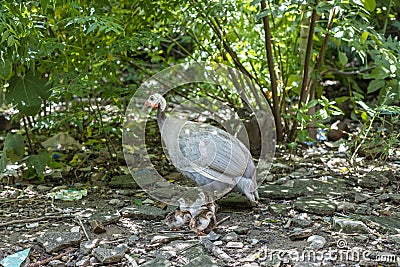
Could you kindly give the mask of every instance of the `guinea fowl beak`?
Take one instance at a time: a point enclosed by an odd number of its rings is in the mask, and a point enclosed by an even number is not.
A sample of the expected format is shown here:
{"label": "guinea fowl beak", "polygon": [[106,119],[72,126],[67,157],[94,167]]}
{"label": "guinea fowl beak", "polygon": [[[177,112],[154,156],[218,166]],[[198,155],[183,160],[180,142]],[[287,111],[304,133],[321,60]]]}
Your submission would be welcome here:
{"label": "guinea fowl beak", "polygon": [[144,107],[148,107],[149,106],[153,108],[158,108],[159,103],[158,105],[158,103],[152,105],[150,102],[146,101],[144,105]]}

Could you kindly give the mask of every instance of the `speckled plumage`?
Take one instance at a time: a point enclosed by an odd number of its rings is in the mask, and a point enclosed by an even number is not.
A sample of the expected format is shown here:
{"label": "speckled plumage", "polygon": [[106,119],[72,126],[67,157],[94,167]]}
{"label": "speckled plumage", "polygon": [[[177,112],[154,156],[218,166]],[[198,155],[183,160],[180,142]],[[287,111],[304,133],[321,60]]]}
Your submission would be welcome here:
{"label": "speckled plumage", "polygon": [[146,105],[158,109],[157,119],[163,142],[169,158],[177,169],[186,177],[203,187],[203,191],[216,192],[220,195],[227,193],[233,188],[237,191],[243,193],[250,201],[255,202],[258,198],[256,175],[256,169],[251,155],[248,149],[240,140],[228,133],[216,127],[210,125],[166,117],[164,112],[166,105],[165,99],[160,94],[154,94],[147,100]]}
{"label": "speckled plumage", "polygon": [[180,210],[175,210],[167,215],[165,219],[165,223],[173,230],[177,230],[182,227],[186,224],[191,220],[191,216],[189,212],[188,211]]}

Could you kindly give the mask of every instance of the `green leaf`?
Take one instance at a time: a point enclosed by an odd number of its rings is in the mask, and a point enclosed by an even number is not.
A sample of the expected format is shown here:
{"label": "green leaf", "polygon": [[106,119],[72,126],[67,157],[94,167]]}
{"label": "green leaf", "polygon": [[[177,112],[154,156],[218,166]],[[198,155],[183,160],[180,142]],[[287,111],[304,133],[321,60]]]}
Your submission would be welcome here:
{"label": "green leaf", "polygon": [[271,10],[267,9],[268,10],[264,10],[259,13],[256,18],[256,20],[258,20],[262,18],[270,15],[271,14]]}
{"label": "green leaf", "polygon": [[250,4],[251,5],[257,5],[262,1],[260,0],[252,0]]}
{"label": "green leaf", "polygon": [[4,61],[1,61],[0,59],[0,79],[7,80],[9,80],[12,76],[12,62],[8,60]]}
{"label": "green leaf", "polygon": [[365,31],[362,33],[362,40],[364,43],[367,39],[369,35],[369,32]]}
{"label": "green leaf", "polygon": [[29,72],[23,77],[15,76],[11,78],[9,82],[9,86],[5,96],[7,103],[15,103],[19,111],[24,115],[33,116],[37,114],[40,108],[42,103],[42,99],[47,99],[50,95],[49,87],[46,84],[46,80],[42,79],[39,77],[35,76],[33,72]]}
{"label": "green leaf", "polygon": [[307,105],[307,109],[309,109],[316,106],[319,102],[317,99],[313,99],[315,100],[311,100]]}
{"label": "green leaf", "polygon": [[362,120],[366,122],[367,121],[369,120],[369,116],[368,116],[367,112],[362,112],[361,115]]}
{"label": "green leaf", "polygon": [[0,173],[6,168],[8,160],[7,161],[7,157],[5,152],[4,149],[1,157],[0,160]]}
{"label": "green leaf", "polygon": [[44,172],[48,162],[50,159],[50,154],[46,152],[42,152],[37,155],[32,155],[27,158],[26,163],[27,166],[30,167],[34,168],[36,173],[38,176],[42,176]]}
{"label": "green leaf", "polygon": [[22,135],[18,134],[14,134],[8,133],[7,135],[4,143],[3,154],[6,154],[7,159],[9,159],[13,162],[20,160],[23,157],[25,149],[25,146]]}
{"label": "green leaf", "polygon": [[93,23],[91,24],[90,25],[88,29],[87,28],[86,34],[88,34],[93,31],[98,27],[98,23]]}
{"label": "green leaf", "polygon": [[348,58],[345,53],[339,51],[339,60],[342,65],[346,65],[348,62]]}
{"label": "green leaf", "polygon": [[7,45],[9,46],[13,46],[15,43],[14,37],[12,35],[8,37],[7,41]]}
{"label": "green leaf", "polygon": [[348,100],[349,100],[349,96],[341,96],[343,97],[339,97],[335,98],[335,102],[338,104],[341,104]]}
{"label": "green leaf", "polygon": [[376,1],[374,0],[363,0],[364,8],[369,11],[371,12],[375,10],[376,6]]}
{"label": "green leaf", "polygon": [[381,80],[386,78],[390,76],[390,70],[387,69],[382,66],[378,66],[374,69],[373,69],[371,73],[363,75],[363,78],[366,79],[379,79]]}
{"label": "green leaf", "polygon": [[367,89],[367,93],[369,94],[378,90],[381,88],[385,85],[385,81],[383,80],[372,80],[369,84]]}
{"label": "green leaf", "polygon": [[6,40],[7,40],[10,33],[7,29],[2,35],[2,37],[0,43],[2,43]]}

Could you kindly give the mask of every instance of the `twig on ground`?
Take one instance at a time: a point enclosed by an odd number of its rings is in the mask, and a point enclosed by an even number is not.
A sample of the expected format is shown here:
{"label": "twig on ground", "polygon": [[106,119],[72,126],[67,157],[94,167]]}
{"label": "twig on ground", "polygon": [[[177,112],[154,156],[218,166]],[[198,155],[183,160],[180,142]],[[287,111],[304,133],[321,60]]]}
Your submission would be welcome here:
{"label": "twig on ground", "polygon": [[208,238],[205,237],[200,239],[200,244],[210,253],[211,253],[218,258],[224,261],[228,262],[232,262],[233,260],[231,257],[220,248],[213,244]]}
{"label": "twig on ground", "polygon": [[61,258],[69,253],[70,253],[77,249],[76,248],[72,248],[70,247],[63,253],[53,257],[49,258],[33,263],[27,266],[30,267],[42,266],[54,260],[56,260],[61,259]]}
{"label": "twig on ground", "polygon": [[228,216],[224,218],[217,222],[214,228],[218,227],[220,225],[225,222],[225,221],[230,220],[230,216]]}
{"label": "twig on ground", "polygon": [[44,216],[36,218],[27,219],[15,220],[2,223],[0,223],[0,228],[11,225],[15,224],[24,223],[28,223],[41,221],[48,220],[59,220],[67,218],[72,218],[75,216],[71,215],[58,215],[56,216]]}
{"label": "twig on ground", "polygon": [[129,264],[129,266],[133,267],[137,267],[138,265],[134,258],[133,259],[130,255],[126,254],[125,253],[125,258],[128,260]]}
{"label": "twig on ground", "polygon": [[78,216],[74,217],[77,219],[86,237],[88,241],[91,241],[91,239],[87,233],[87,232],[84,225],[81,220]]}

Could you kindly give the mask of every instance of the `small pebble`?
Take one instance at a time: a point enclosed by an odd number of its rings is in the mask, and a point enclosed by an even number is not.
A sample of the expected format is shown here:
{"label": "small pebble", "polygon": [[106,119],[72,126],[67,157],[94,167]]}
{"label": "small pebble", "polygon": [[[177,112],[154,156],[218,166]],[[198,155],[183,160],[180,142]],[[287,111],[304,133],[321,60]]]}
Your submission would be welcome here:
{"label": "small pebble", "polygon": [[71,228],[70,231],[73,232],[79,232],[80,230],[80,226],[75,226]]}
{"label": "small pebble", "polygon": [[317,235],[311,235],[307,240],[310,244],[310,248],[316,250],[323,248],[326,243],[326,239],[324,237]]}
{"label": "small pebble", "polygon": [[236,227],[238,228],[233,229],[235,233],[239,234],[240,235],[246,235],[249,231],[250,229],[247,227]]}
{"label": "small pebble", "polygon": [[262,223],[261,221],[256,221],[258,220],[254,221],[254,226],[259,227],[263,224]]}
{"label": "small pebble", "polygon": [[207,236],[207,237],[210,241],[214,241],[218,240],[221,236],[222,235],[217,234],[213,231],[211,231]]}
{"label": "small pebble", "polygon": [[238,236],[235,232],[231,232],[224,236],[222,240],[225,241],[236,241],[238,240]]}
{"label": "small pebble", "polygon": [[232,242],[228,242],[226,246],[228,248],[243,248],[244,244],[242,242],[238,242],[230,241]]}

